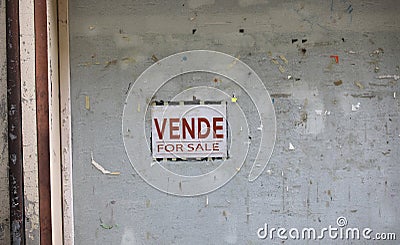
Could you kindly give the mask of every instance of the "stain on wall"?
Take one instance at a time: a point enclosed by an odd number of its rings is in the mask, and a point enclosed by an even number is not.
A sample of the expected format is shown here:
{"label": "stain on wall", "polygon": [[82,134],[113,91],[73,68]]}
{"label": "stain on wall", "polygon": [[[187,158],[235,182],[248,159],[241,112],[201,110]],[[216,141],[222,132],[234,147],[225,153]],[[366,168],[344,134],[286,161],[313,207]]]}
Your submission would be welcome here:
{"label": "stain on wall", "polygon": [[[400,65],[400,19],[398,13],[400,7],[395,0],[375,1],[322,1],[319,5],[312,1],[169,1],[118,1],[72,1],[70,3],[71,59],[71,84],[75,239],[77,243],[92,244],[100,243],[129,244],[133,242],[155,244],[165,243],[192,244],[202,242],[210,244],[250,244],[258,242],[257,229],[267,223],[272,227],[325,227],[336,224],[338,216],[346,217],[350,227],[369,227],[377,232],[400,232],[399,212],[396,205],[400,202],[400,167],[398,163],[400,146],[399,111],[400,102],[398,98]],[[187,198],[176,197],[159,192],[144,182],[132,168],[124,150],[121,132],[122,112],[127,91],[138,76],[149,66],[168,55],[192,49],[209,49],[223,52],[239,58],[246,63],[261,77],[273,100],[277,119],[277,140],[271,159],[264,173],[253,184],[247,181],[248,170],[244,169],[225,186],[206,196]],[[104,168],[119,171],[120,175],[104,175],[91,165],[91,153]],[[167,96],[185,89],[180,82],[167,88],[158,96]],[[245,112],[251,112],[250,106],[242,104]]]}

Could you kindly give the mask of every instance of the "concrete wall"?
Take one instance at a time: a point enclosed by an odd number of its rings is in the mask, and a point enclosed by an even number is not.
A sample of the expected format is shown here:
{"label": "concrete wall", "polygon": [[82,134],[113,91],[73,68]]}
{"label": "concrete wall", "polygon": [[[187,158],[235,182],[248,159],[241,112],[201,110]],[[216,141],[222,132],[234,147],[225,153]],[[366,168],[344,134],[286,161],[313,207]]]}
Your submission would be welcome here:
{"label": "concrete wall", "polygon": [[[156,244],[191,244],[203,242],[209,244],[251,244],[259,242],[256,231],[266,223],[271,227],[299,228],[310,227],[320,228],[335,224],[339,215],[347,218],[349,227],[369,227],[377,232],[400,232],[399,213],[397,206],[400,201],[399,130],[399,82],[397,77],[378,77],[388,75],[399,75],[400,5],[395,0],[375,1],[273,1],[154,1],[150,2],[136,1],[74,1],[70,1],[71,58],[71,81],[75,239],[78,244],[130,244],[134,242]],[[140,74],[156,60],[178,52],[193,49],[207,49],[221,51],[239,58],[250,66],[261,78],[273,98],[277,121],[277,138],[275,148],[266,170],[253,184],[247,181],[248,169],[244,169],[230,182],[222,188],[206,196],[184,198],[167,195],[150,187],[133,170],[125,153],[121,132],[122,111],[129,87]],[[122,172],[116,176],[104,175],[91,165],[91,154],[104,168]],[[159,94],[160,98],[182,91],[185,87],[179,82]],[[237,102],[251,115],[251,105],[242,104],[240,95]],[[174,168],[179,170],[186,167],[185,163],[178,163]]]}
{"label": "concrete wall", "polygon": [[1,0],[0,3],[0,50],[0,244],[7,244],[10,242],[9,231],[9,203],[8,172],[8,149],[7,144],[8,140],[7,131],[7,75],[6,44],[6,26],[5,5],[5,1]]}

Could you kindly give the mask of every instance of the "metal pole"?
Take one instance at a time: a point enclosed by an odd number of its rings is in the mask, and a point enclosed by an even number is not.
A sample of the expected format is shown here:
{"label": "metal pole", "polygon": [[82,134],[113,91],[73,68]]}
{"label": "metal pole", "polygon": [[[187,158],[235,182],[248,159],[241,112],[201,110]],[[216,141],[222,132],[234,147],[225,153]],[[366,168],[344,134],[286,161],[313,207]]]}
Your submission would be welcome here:
{"label": "metal pole", "polygon": [[8,110],[8,137],[9,159],[9,178],[10,200],[10,222],[11,244],[25,244],[24,207],[23,184],[22,138],[22,125],[21,102],[21,86],[20,67],[19,32],[19,1],[13,0],[7,0],[6,4],[7,32],[6,37],[7,49],[7,86],[8,94],[7,98]]}

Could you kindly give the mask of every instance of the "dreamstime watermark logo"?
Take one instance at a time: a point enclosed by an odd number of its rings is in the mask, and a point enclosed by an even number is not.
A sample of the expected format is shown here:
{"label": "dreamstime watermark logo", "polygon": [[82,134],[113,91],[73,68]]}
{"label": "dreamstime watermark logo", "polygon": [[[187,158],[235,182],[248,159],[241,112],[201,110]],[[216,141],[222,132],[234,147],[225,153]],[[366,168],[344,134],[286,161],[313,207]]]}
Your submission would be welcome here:
{"label": "dreamstime watermark logo", "polygon": [[396,233],[392,232],[378,232],[374,233],[373,229],[366,227],[362,228],[356,227],[347,227],[348,223],[347,219],[343,216],[339,216],[336,221],[336,225],[331,225],[318,229],[310,227],[298,228],[270,227],[266,222],[263,227],[262,227],[257,230],[257,234],[258,238],[263,239],[268,239],[272,240],[277,238],[282,240],[286,240],[290,239],[295,240],[321,240],[328,239],[335,240],[339,239],[344,240],[362,240],[360,239],[369,240],[396,240]]}
{"label": "dreamstime watermark logo", "polygon": [[[251,166],[248,178],[250,182],[255,180],[261,175],[267,164],[274,148],[276,132],[276,122],[274,109],[271,98],[262,81],[252,69],[237,58],[220,52],[205,50],[195,50],[175,54],[158,61],[145,70],[137,79],[130,89],[124,107],[122,119],[122,132],[125,149],[132,166],[139,175],[149,184],[159,190],[171,194],[181,196],[195,196],[205,194],[220,188],[236,175],[242,168],[247,156],[250,145],[249,132],[251,131],[259,137],[259,142],[251,145],[257,154],[250,160]],[[248,125],[247,120],[248,116],[242,108],[229,87],[226,92],[220,87],[204,86],[192,87],[188,89],[176,89],[176,95],[168,94],[169,99],[182,93],[197,92],[204,89],[209,89],[201,100],[227,101],[227,110],[231,118],[225,119],[224,113],[212,115],[212,109],[221,110],[222,106],[201,105],[205,109],[197,110],[199,115],[191,116],[189,110],[180,105],[171,107],[164,104],[159,113],[157,107],[152,105],[158,91],[165,85],[180,76],[184,76],[193,73],[200,73],[211,74],[221,77],[235,84],[246,98],[249,98],[255,109],[257,115],[253,115],[252,122],[257,121],[259,125]],[[160,159],[171,158],[187,158],[185,157],[205,158],[214,157],[223,158],[222,163],[212,171],[196,175],[183,175],[166,168]],[[152,143],[146,133],[146,114],[149,110],[153,110],[153,116]],[[223,133],[227,129],[235,136],[229,143]],[[163,110],[169,107],[167,117],[162,116]],[[157,98],[165,102],[169,101],[165,98]],[[202,125],[206,125],[204,132]],[[229,149],[229,153],[224,149]]]}

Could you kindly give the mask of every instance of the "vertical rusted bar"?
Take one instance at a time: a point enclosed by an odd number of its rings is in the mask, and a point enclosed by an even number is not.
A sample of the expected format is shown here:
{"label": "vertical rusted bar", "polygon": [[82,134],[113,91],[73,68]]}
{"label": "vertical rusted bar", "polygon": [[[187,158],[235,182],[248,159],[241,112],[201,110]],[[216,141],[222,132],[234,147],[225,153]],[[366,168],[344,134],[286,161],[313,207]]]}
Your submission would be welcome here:
{"label": "vertical rusted bar", "polygon": [[7,85],[8,95],[7,99],[8,109],[8,133],[9,163],[9,175],[10,197],[10,222],[11,240],[12,244],[25,244],[24,227],[24,218],[23,177],[22,146],[22,125],[21,102],[20,54],[19,45],[19,1],[11,0],[7,0],[6,4],[7,32],[6,37],[7,49]]}
{"label": "vertical rusted bar", "polygon": [[40,238],[41,244],[52,244],[51,206],[50,177],[50,166],[49,113],[49,102],[48,73],[48,59],[47,36],[47,6],[46,0],[34,0],[34,9],[35,43],[36,83],[37,122],[37,136],[38,142],[37,146],[38,154],[39,205],[40,233]]}

